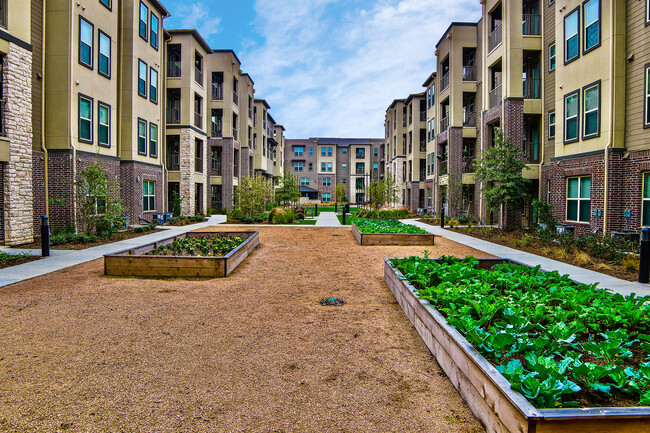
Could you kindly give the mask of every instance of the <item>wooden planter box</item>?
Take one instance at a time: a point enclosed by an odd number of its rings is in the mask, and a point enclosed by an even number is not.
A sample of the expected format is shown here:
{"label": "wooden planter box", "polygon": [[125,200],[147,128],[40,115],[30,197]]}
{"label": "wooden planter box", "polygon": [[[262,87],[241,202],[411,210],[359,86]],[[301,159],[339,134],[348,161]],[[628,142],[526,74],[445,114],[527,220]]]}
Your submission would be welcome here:
{"label": "wooden planter box", "polygon": [[359,244],[364,246],[375,245],[387,245],[410,246],[416,246],[420,245],[425,246],[434,245],[434,234],[397,234],[393,233],[385,234],[371,234],[361,233],[357,227],[352,223],[352,231]]}
{"label": "wooden planter box", "polygon": [[[190,232],[180,235],[171,237],[146,245],[125,250],[104,256],[105,275],[118,276],[161,277],[195,277],[204,278],[227,277],[259,244],[259,231],[239,231],[237,232]],[[170,244],[176,240],[188,237],[207,237],[234,236],[247,237],[246,241],[225,256],[219,257],[169,256],[153,256],[144,254],[159,246]]]}
{"label": "wooden planter box", "polygon": [[[561,409],[536,409],[519,393],[511,389],[510,383],[454,328],[448,324],[441,314],[426,301],[421,300],[414,294],[415,288],[407,282],[401,272],[393,267],[389,260],[385,258],[385,280],[395,297],[431,352],[475,415],[489,432],[527,432],[534,433],[557,432],[586,433],[624,432],[637,433],[650,430],[650,407]],[[496,264],[509,262],[518,263],[507,259],[479,259],[480,268],[490,268]]]}

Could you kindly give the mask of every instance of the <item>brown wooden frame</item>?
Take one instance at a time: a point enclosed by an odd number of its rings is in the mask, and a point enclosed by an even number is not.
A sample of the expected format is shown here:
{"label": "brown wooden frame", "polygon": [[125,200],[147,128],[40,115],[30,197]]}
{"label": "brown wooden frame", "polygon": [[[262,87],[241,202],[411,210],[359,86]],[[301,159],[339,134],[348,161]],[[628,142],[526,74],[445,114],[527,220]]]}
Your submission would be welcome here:
{"label": "brown wooden frame", "polygon": [[417,234],[377,233],[363,233],[352,223],[352,231],[359,244],[363,246],[378,245],[419,246],[417,245],[427,246],[434,245],[434,234]]}

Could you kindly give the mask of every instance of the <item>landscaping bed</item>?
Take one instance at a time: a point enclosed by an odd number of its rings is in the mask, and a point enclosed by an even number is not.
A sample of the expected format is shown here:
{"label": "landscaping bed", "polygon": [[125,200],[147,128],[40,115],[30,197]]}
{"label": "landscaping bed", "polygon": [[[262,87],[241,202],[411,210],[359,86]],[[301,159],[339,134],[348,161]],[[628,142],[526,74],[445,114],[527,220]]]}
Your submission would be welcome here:
{"label": "landscaping bed", "polygon": [[417,257],[385,260],[385,279],[403,309],[443,368],[475,414],[492,431],[592,431],[604,428],[608,431],[637,431],[650,422],[650,407],[640,407],[650,405],[650,334],[649,306],[645,304],[650,298],[625,297],[577,283],[554,272],[546,273],[537,268],[516,265],[504,259],[488,260],[444,258],[439,260]]}
{"label": "landscaping bed", "polygon": [[249,231],[247,232],[225,232],[216,234],[211,232],[192,232],[172,237],[139,247],[125,250],[104,256],[105,275],[120,276],[161,277],[187,277],[206,278],[227,277],[259,244],[259,231]]}
{"label": "landscaping bed", "polygon": [[[124,240],[136,238],[145,235],[162,231],[164,229],[150,229],[145,231],[141,231],[136,228],[116,232],[108,239],[102,237],[82,235],[76,235],[73,233],[52,233],[50,236],[50,250],[80,250],[102,245],[108,244]],[[41,239],[39,235],[32,243],[17,246],[14,248],[27,249],[41,249]]]}
{"label": "landscaping bed", "polygon": [[27,253],[16,254],[1,252],[0,250],[0,269],[4,269],[10,267],[34,261],[40,259],[40,256],[33,256]]}
{"label": "landscaping bed", "polygon": [[609,275],[614,277],[631,281],[636,281],[638,277],[638,258],[633,255],[627,255],[622,251],[620,257],[612,257],[611,251],[596,251],[594,255],[576,246],[572,239],[583,240],[587,236],[593,239],[596,235],[586,235],[575,237],[571,235],[558,236],[559,240],[556,242],[540,239],[534,230],[522,230],[506,231],[501,229],[488,227],[468,227],[466,228],[446,228],[450,230],[491,242],[563,262],[569,264]]}
{"label": "landscaping bed", "polygon": [[360,245],[434,245],[434,235],[429,233],[422,229],[412,225],[404,224],[396,220],[382,220],[354,219],[352,226],[352,232]]}

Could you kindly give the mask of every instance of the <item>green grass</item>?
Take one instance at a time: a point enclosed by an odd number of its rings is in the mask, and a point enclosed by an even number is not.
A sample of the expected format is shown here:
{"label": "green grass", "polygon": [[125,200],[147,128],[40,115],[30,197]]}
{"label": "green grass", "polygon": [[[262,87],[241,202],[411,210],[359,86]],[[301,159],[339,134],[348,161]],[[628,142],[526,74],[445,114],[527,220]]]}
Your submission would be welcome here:
{"label": "green grass", "polygon": [[297,220],[293,223],[291,224],[298,225],[315,225],[317,220],[315,219],[311,220]]}
{"label": "green grass", "polygon": [[[319,204],[318,210],[319,214],[322,212],[334,212],[336,207],[332,206],[320,206]],[[350,209],[350,214],[356,214],[359,212],[359,208],[355,206],[351,206]],[[339,205],[337,209],[337,213],[341,214],[343,206]],[[314,209],[314,207],[312,206],[307,206],[306,209]]]}

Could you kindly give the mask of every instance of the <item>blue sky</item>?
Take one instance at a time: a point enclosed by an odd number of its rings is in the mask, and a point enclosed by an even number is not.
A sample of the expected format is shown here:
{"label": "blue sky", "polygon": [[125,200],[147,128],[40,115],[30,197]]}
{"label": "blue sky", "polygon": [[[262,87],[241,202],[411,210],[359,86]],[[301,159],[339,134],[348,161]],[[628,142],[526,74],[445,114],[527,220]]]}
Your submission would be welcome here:
{"label": "blue sky", "polygon": [[480,16],[481,6],[478,0],[247,0],[204,0],[162,1],[173,16],[165,21],[165,28],[197,28],[213,49],[234,49],[242,63],[242,69],[255,80],[256,98],[265,98],[272,108],[271,113],[275,120],[285,126],[287,138],[302,138],[322,136],[355,137],[384,137],[384,112],[392,100],[423,91],[421,84],[435,68],[435,44],[452,21],[477,21]]}

